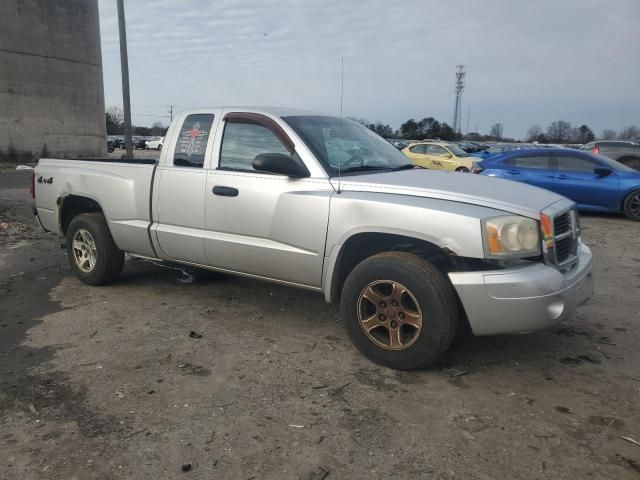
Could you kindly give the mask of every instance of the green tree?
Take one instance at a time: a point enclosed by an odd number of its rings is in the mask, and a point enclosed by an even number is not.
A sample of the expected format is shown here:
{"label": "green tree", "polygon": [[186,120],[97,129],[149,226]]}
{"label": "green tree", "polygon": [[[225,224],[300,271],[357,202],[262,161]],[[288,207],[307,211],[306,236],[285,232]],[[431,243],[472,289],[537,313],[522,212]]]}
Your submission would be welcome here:
{"label": "green tree", "polygon": [[583,124],[578,128],[576,141],[578,143],[585,144],[591,142],[595,140],[595,136],[592,130],[588,126]]}
{"label": "green tree", "polygon": [[411,118],[401,125],[400,132],[402,137],[408,139],[417,139],[419,136],[419,132],[418,125],[415,120]]}
{"label": "green tree", "polygon": [[440,139],[449,141],[450,140],[455,140],[457,135],[453,128],[445,122],[441,124],[437,137],[438,136]]}

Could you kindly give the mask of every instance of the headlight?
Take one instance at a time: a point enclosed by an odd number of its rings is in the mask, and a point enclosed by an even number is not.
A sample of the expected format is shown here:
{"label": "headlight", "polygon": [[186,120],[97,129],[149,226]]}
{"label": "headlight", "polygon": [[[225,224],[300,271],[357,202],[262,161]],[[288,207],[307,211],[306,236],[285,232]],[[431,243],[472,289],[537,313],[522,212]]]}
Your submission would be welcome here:
{"label": "headlight", "polygon": [[485,252],[488,258],[499,258],[514,257],[521,258],[541,255],[540,242],[540,229],[537,221],[525,217],[517,216],[501,216],[482,220],[483,233]]}

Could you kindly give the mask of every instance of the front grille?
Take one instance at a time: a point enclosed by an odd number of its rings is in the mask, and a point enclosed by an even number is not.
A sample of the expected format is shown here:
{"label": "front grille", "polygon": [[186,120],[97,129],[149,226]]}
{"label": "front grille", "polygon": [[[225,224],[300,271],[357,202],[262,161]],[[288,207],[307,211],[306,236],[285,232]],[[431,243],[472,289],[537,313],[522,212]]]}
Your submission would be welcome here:
{"label": "front grille", "polygon": [[556,243],[556,257],[558,263],[562,263],[570,257],[571,253],[572,240],[570,236],[559,240]]}
{"label": "front grille", "polygon": [[577,251],[579,239],[579,229],[577,213],[573,209],[554,216],[553,227],[554,244],[553,261],[558,268],[564,270],[569,268],[574,264],[577,257]]}
{"label": "front grille", "polygon": [[[572,223],[570,213],[568,212],[558,215],[554,220],[554,236],[556,239],[555,243],[556,261],[560,264],[567,260],[571,255],[573,239],[571,233]],[[562,237],[567,234],[568,232],[570,235]]]}
{"label": "front grille", "polygon": [[566,212],[555,217],[554,222],[554,235],[558,235],[564,233],[569,230],[570,230],[571,226],[571,222],[570,213]]}

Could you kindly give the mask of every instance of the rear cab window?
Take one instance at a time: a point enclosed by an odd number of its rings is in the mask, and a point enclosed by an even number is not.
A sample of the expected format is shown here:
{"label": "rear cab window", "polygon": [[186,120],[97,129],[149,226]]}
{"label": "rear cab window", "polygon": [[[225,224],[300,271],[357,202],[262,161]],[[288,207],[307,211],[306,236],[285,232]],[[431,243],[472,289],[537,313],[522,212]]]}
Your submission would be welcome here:
{"label": "rear cab window", "polygon": [[180,129],[173,157],[173,165],[183,167],[202,168],[204,164],[204,160],[207,146],[211,133],[214,118],[214,114],[191,114],[186,117]]}

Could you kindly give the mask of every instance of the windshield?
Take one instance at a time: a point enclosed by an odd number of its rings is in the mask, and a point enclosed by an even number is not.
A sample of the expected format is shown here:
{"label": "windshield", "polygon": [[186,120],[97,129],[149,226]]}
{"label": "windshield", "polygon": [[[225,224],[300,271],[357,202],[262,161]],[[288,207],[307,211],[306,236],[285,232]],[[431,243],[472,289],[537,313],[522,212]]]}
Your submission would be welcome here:
{"label": "windshield", "polygon": [[460,157],[467,157],[470,155],[457,145],[450,144],[446,146],[455,156]]}
{"label": "windshield", "polygon": [[301,138],[309,147],[330,176],[337,176],[339,168],[342,174],[354,174],[358,172],[369,173],[373,171],[387,171],[402,168],[408,168],[411,164],[410,160],[388,142],[370,130],[358,123],[350,120],[327,116],[289,116],[282,118]]}

